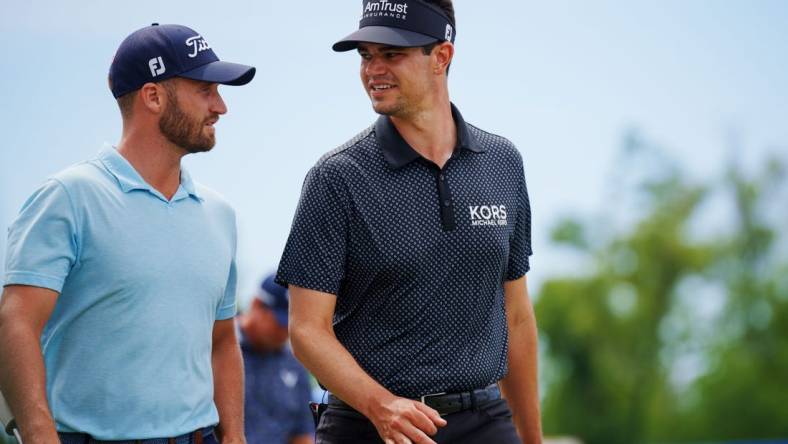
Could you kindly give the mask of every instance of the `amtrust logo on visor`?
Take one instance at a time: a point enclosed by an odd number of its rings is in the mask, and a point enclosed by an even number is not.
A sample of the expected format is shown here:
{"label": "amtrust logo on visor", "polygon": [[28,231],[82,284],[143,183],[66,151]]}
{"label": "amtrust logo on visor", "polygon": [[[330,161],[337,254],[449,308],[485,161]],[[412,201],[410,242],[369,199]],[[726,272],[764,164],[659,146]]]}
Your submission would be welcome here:
{"label": "amtrust logo on visor", "polygon": [[400,3],[395,2],[391,2],[388,0],[379,0],[377,1],[372,1],[365,3],[362,19],[374,17],[390,17],[405,20],[407,19],[407,14],[408,4],[404,2]]}
{"label": "amtrust logo on visor", "polygon": [[358,30],[331,46],[336,51],[341,52],[356,49],[361,42],[366,42],[404,47],[412,47],[423,46],[438,41],[448,41],[453,42],[456,37],[456,31],[446,13],[439,7],[421,0],[362,0],[362,14]]}

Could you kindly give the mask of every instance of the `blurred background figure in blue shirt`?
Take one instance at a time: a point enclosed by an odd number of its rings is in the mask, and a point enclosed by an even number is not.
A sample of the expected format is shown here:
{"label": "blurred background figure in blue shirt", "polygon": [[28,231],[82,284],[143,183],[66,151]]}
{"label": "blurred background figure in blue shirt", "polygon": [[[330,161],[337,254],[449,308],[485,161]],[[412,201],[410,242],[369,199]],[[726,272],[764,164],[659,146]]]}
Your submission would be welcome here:
{"label": "blurred background figure in blue shirt", "polygon": [[248,310],[238,318],[241,345],[245,367],[245,431],[248,444],[312,444],[314,433],[313,421],[308,406],[310,399],[310,378],[306,371],[294,357],[288,345],[288,299],[287,290],[273,281],[273,274],[263,280]]}

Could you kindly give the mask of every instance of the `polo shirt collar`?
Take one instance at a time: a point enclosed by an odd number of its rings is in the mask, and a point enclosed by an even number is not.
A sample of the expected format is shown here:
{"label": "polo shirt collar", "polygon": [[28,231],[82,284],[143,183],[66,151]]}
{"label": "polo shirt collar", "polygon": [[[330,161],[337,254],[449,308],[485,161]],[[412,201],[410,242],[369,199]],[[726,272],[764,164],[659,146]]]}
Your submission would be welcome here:
{"label": "polo shirt collar", "polygon": [[[134,190],[145,190],[165,200],[161,193],[146,182],[131,164],[112,146],[106,146],[99,152],[99,159],[107,170],[114,176],[123,192],[127,193]],[[187,170],[181,167],[180,176],[180,185],[177,191],[170,201],[175,201],[190,196],[198,200],[202,200],[201,196],[197,193],[195,185],[190,175]]]}
{"label": "polo shirt collar", "polygon": [[184,190],[188,195],[196,199],[201,201],[202,197],[198,193],[196,189],[195,185],[189,173],[186,169],[181,166],[180,175],[180,188]]}
{"label": "polo shirt collar", "polygon": [[[395,169],[401,168],[422,156],[415,150],[404,140],[395,127],[388,116],[380,116],[375,125],[376,136],[382,148],[383,154],[385,159],[390,166]],[[457,130],[457,146],[454,150],[465,149],[475,153],[481,153],[486,150],[473,135],[456,106],[452,102],[451,107],[452,114]]]}

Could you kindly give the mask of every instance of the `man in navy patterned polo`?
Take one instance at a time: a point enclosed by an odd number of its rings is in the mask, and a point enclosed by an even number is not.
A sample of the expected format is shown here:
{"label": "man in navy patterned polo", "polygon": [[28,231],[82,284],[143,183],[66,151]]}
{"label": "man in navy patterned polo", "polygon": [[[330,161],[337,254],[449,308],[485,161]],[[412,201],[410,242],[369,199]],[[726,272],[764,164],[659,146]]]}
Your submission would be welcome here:
{"label": "man in navy patterned polo", "polygon": [[294,353],[332,394],[317,428],[317,443],[541,443],[537,378],[537,344],[535,319],[525,284],[530,254],[530,210],[521,156],[510,141],[467,124],[456,107],[449,101],[447,74],[454,53],[455,25],[451,0],[364,0],[360,29],[333,46],[336,51],[358,50],[361,57],[361,80],[379,118],[371,127],[319,160],[306,177],[300,201],[278,273],[278,282],[291,286],[290,331]]}
{"label": "man in navy patterned polo", "polygon": [[248,311],[238,317],[239,337],[244,363],[245,381],[244,413],[245,435],[248,444],[313,444],[314,426],[311,415],[306,407],[311,398],[309,375],[294,357],[287,344],[288,334],[288,299],[287,290],[274,282],[274,275],[269,275],[262,282]]}

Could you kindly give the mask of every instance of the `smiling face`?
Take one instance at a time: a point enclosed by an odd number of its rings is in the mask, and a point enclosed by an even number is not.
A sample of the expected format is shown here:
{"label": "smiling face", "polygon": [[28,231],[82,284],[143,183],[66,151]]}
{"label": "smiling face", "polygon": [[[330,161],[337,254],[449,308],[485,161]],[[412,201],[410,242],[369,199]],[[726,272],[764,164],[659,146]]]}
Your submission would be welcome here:
{"label": "smiling face", "polygon": [[167,100],[167,105],[159,121],[159,128],[161,132],[169,141],[190,153],[204,152],[212,149],[215,144],[215,131],[214,124],[219,120],[219,116],[226,113],[227,109],[219,93],[217,84],[182,78],[175,78],[161,83],[166,92]]}
{"label": "smiling face", "polygon": [[371,100],[373,108],[377,113],[394,117],[408,117],[416,114],[431,104],[436,93],[433,61],[431,55],[425,55],[421,47],[395,47],[369,43],[360,43],[357,48],[361,58],[360,76],[365,89]]}

